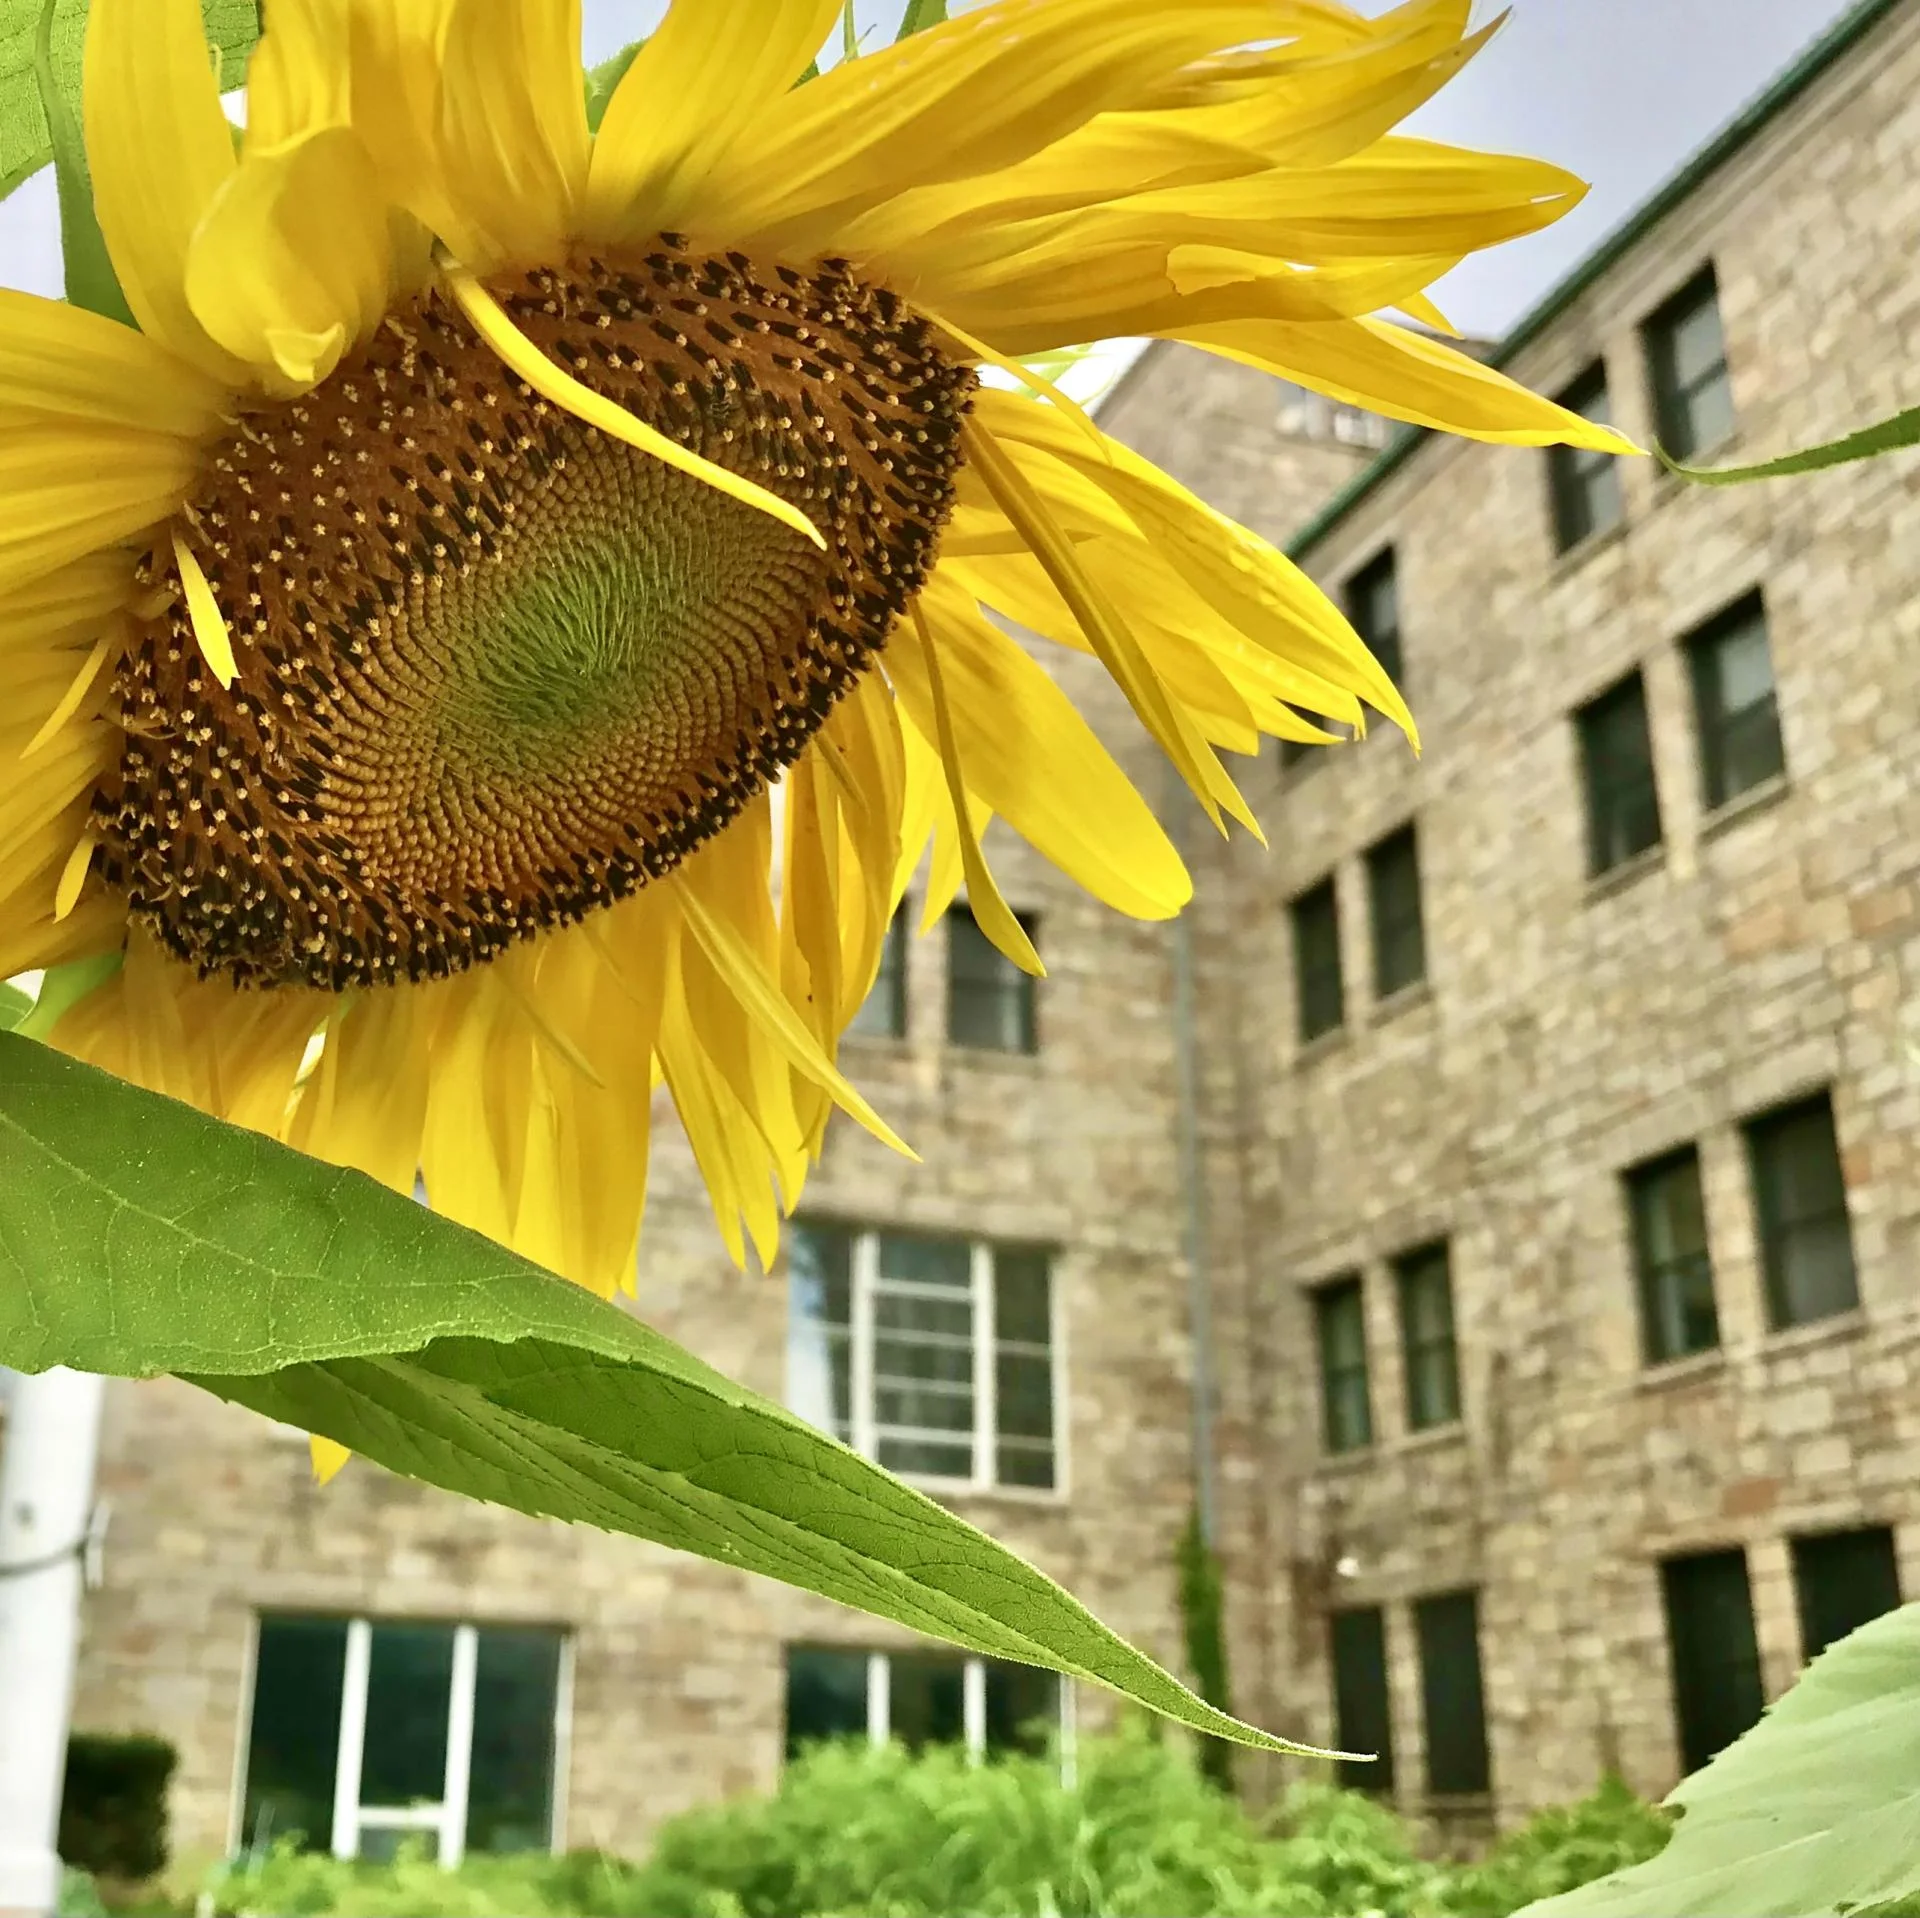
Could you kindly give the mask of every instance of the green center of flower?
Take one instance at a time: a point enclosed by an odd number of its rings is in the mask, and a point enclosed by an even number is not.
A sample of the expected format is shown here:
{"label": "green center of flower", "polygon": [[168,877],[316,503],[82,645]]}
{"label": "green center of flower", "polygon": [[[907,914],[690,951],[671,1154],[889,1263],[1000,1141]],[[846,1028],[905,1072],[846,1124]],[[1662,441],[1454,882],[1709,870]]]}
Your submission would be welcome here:
{"label": "green center of flower", "polygon": [[760,276],[745,259],[691,260],[674,245],[638,259],[580,261],[494,285],[512,320],[565,370],[673,439],[800,507],[828,547],[550,405],[502,369],[450,304],[425,295],[309,396],[246,421],[213,452],[187,520],[233,639],[240,676],[223,690],[200,657],[181,601],[143,630],[120,675],[123,760],[94,810],[107,878],[180,957],[245,983],[343,986],[443,975],[615,899],[675,866],[792,760],[876,651],[924,578],[951,505],[972,374],[938,354],[922,321],[836,264]]}

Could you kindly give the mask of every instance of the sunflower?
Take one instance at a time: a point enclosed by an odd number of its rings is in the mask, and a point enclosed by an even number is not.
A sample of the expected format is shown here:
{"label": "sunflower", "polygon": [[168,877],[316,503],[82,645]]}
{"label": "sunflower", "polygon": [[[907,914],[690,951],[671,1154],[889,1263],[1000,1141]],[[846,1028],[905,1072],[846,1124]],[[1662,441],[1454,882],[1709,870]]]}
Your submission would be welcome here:
{"label": "sunflower", "polygon": [[1100,431],[1024,362],[1117,334],[1175,338],[1405,421],[1515,444],[1625,445],[1447,347],[1424,288],[1465,254],[1552,221],[1582,189],[1550,165],[1439,147],[1390,132],[1478,49],[1467,0],[1413,0],[1376,19],[1322,0],[1000,0],[819,72],[842,0],[680,0],[591,112],[575,0],[268,0],[240,137],[225,119],[196,0],[92,0],[83,122],[98,221],[136,328],[60,302],[0,297],[0,976],[53,967],[42,1019],[62,1049],[405,1190],[601,1292],[632,1280],[654,1089],[665,1082],[734,1255],[770,1257],[835,1106],[893,1138],[834,1063],[838,1037],[875,977],[888,924],[931,843],[927,922],[964,886],[983,928],[1020,966],[1040,966],[979,850],[994,816],[1115,910],[1153,920],[1179,911],[1190,881],[1155,817],[1011,624],[1101,662],[1214,822],[1258,828],[1220,757],[1380,713],[1413,735],[1401,697],[1340,615],[1286,560]]}

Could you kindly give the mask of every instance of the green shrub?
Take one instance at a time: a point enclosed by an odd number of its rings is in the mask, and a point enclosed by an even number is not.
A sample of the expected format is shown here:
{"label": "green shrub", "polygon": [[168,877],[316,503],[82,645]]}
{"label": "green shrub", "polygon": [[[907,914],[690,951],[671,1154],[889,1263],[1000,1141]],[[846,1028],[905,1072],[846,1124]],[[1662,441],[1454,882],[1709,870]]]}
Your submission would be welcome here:
{"label": "green shrub", "polygon": [[62,1871],[55,1918],[108,1918],[107,1908],[101,1900],[94,1879],[87,1871],[65,1864]]}
{"label": "green shrub", "polygon": [[178,1758],[172,1746],[158,1737],[74,1732],[68,1742],[57,1846],[63,1861],[88,1873],[128,1880],[143,1880],[163,1870],[167,1861],[166,1790]]}

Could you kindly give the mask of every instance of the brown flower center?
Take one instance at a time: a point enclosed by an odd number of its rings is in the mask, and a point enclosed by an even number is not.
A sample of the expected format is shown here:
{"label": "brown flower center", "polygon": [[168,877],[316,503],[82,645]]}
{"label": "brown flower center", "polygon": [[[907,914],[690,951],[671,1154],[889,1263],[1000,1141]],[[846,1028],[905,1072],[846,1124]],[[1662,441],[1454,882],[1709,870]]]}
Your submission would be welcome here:
{"label": "brown flower center", "polygon": [[138,633],[117,682],[125,750],[94,806],[104,876],[179,957],[244,983],[342,987],[450,974],[540,930],[571,922],[671,869],[795,758],[922,585],[950,509],[974,373],[943,358],[924,321],[838,263],[763,271],[738,254],[701,260],[666,235],[656,251],[501,277],[490,289],[522,331],[576,378],[683,445],[798,505],[827,537],[823,554],[792,529],[554,408],[505,371],[444,296],[430,292],[391,315],[375,338],[302,400],[251,415],[214,448],[185,520],[233,639],[240,676],[223,690],[200,656],[181,595]]}

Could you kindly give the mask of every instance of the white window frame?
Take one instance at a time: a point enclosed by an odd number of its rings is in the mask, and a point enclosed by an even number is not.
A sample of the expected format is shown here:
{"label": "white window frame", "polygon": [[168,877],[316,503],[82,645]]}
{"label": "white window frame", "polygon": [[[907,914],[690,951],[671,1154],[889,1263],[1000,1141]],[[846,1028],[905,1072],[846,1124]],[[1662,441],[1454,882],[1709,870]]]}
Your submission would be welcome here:
{"label": "white window frame", "polygon": [[[336,1859],[358,1858],[362,1833],[375,1830],[431,1833],[436,1839],[439,1865],[452,1870],[463,1861],[468,1813],[479,1633],[482,1628],[468,1621],[454,1624],[449,1690],[446,1758],[439,1801],[404,1807],[368,1806],[360,1803],[373,1630],[376,1624],[430,1622],[386,1617],[348,1617],[329,1848]],[[572,1633],[560,1632],[555,1693],[548,1849],[557,1852],[562,1839],[573,1699]],[[236,1765],[230,1815],[230,1851],[247,1841],[242,1827],[251,1754],[250,1741],[260,1630],[269,1615],[252,1614],[238,1732],[239,1761]],[[499,1621],[509,1630],[517,1621]]]}
{"label": "white window frame", "polygon": [[[978,1764],[986,1756],[987,1659],[978,1655],[966,1655],[962,1667],[963,1697],[963,1738],[969,1761]],[[872,1747],[884,1747],[890,1736],[890,1665],[895,1655],[909,1657],[915,1654],[871,1650],[867,1656],[867,1736]],[[1068,1780],[1072,1777],[1075,1718],[1073,1681],[1056,1672],[1056,1717],[1063,1763]]]}
{"label": "white window frame", "polygon": [[[1048,1353],[1052,1424],[1053,1485],[1043,1487],[1002,1484],[997,1475],[998,1426],[995,1319],[996,1249],[994,1241],[956,1238],[950,1242],[967,1244],[970,1258],[967,1297],[971,1313],[973,1423],[970,1438],[970,1471],[962,1476],[903,1471],[900,1476],[917,1485],[951,1491],[983,1492],[1047,1501],[1063,1499],[1066,1490],[1065,1377],[1060,1290],[1052,1259],[1048,1271]],[[953,1301],[961,1295],[956,1288],[880,1278],[879,1245],[886,1228],[840,1226],[851,1238],[849,1298],[849,1430],[851,1447],[870,1459],[880,1457],[874,1386],[875,1300],[881,1290]]]}

